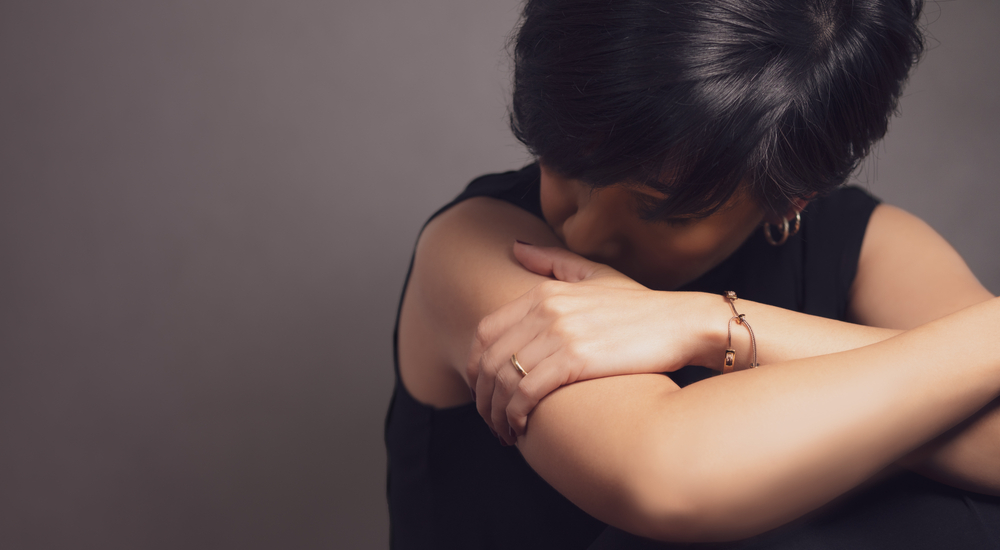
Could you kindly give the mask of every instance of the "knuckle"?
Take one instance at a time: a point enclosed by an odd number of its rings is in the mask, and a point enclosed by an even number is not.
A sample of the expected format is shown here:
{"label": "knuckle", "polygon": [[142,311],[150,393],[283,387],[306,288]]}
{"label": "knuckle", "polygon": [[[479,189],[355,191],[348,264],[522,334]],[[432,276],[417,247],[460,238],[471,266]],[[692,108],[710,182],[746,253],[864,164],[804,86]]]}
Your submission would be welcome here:
{"label": "knuckle", "polygon": [[495,387],[502,393],[506,393],[506,390],[509,388],[510,382],[508,378],[502,370],[497,370],[496,373],[494,383]]}
{"label": "knuckle", "polygon": [[487,350],[484,354],[481,355],[478,363],[479,365],[479,375],[484,377],[488,381],[494,380],[497,375],[498,367],[497,361],[495,355],[491,350]]}
{"label": "knuckle", "polygon": [[563,284],[562,282],[555,280],[548,280],[540,283],[535,287],[540,294],[544,296],[551,296],[556,294],[560,291]]}
{"label": "knuckle", "polygon": [[572,327],[570,322],[565,317],[561,317],[554,320],[551,324],[549,329],[552,335],[564,340],[571,336],[572,332]]}
{"label": "knuckle", "polygon": [[536,401],[534,397],[534,387],[533,389],[526,379],[515,388],[516,398],[533,404]]}
{"label": "knuckle", "polygon": [[492,333],[493,333],[492,328],[493,323],[491,317],[487,316],[482,319],[477,325],[474,336],[475,340],[475,345],[479,345],[479,349],[485,349],[491,341]]}
{"label": "knuckle", "polygon": [[564,351],[568,359],[577,362],[584,360],[587,355],[586,344],[580,341],[575,340],[566,343],[564,346]]}
{"label": "knuckle", "polygon": [[565,297],[561,295],[550,295],[538,302],[538,310],[544,315],[557,318],[565,313],[567,308],[567,301]]}

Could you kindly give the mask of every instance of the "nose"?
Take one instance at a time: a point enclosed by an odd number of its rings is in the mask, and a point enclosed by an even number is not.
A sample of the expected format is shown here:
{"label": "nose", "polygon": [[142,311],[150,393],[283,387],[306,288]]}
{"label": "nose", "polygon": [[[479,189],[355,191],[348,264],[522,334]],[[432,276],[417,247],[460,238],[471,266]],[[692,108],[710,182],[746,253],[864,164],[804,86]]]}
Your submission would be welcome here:
{"label": "nose", "polygon": [[608,189],[593,189],[584,186],[577,195],[575,211],[563,222],[562,231],[567,248],[594,261],[609,263],[622,253],[622,242],[617,228],[622,220],[617,219],[621,213],[612,200]]}

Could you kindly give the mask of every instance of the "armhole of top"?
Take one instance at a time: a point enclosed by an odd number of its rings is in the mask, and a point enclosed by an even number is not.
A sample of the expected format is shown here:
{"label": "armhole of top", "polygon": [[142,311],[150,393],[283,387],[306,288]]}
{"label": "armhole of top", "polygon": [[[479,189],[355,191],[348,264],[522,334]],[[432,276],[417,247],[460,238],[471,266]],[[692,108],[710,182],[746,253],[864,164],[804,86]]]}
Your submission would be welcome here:
{"label": "armhole of top", "polygon": [[457,197],[433,213],[423,224],[416,238],[397,306],[393,332],[393,367],[396,380],[401,385],[399,366],[399,346],[398,342],[400,315],[414,264],[417,243],[428,224],[446,211],[465,200],[483,196],[501,199],[525,210],[544,220],[541,210],[537,183],[540,177],[540,171],[537,161],[519,170],[481,176],[471,181]]}
{"label": "armhole of top", "polygon": [[841,215],[845,222],[845,234],[844,245],[840,253],[841,262],[838,277],[839,283],[838,292],[844,307],[841,318],[846,316],[847,305],[850,298],[850,291],[857,274],[862,246],[869,222],[874,211],[881,201],[870,194],[865,190],[855,186],[848,186],[843,189],[843,209]]}

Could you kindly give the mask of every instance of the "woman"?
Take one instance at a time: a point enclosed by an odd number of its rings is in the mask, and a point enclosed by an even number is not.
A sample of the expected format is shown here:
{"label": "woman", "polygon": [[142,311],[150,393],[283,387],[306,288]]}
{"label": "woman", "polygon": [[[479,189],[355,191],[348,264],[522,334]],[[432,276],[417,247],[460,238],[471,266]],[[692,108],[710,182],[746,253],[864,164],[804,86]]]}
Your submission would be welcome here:
{"label": "woman", "polygon": [[1000,484],[1000,358],[983,349],[996,340],[1000,304],[978,282],[958,255],[924,223],[853,188],[839,188],[887,127],[909,69],[923,47],[917,25],[921,4],[900,0],[699,1],[528,1],[517,38],[512,128],[539,161],[519,171],[480,178],[430,220],[420,238],[400,308],[396,335],[397,385],[387,423],[390,510],[394,548],[632,548],[658,541],[733,542],[734,547],[997,547],[1000,538]]}

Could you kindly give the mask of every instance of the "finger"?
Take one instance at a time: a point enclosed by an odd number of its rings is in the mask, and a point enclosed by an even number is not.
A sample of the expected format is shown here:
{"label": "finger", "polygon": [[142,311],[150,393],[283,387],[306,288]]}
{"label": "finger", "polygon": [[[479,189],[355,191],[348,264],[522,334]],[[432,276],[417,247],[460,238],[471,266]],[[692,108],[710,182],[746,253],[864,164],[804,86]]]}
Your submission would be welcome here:
{"label": "finger", "polygon": [[519,437],[525,433],[527,428],[527,417],[540,400],[560,387],[569,384],[571,375],[574,370],[570,365],[565,364],[565,355],[557,351],[539,363],[519,382],[511,396],[505,410],[508,425],[514,430],[515,435]]}
{"label": "finger", "polygon": [[518,361],[525,370],[550,352],[543,352],[540,356],[525,355],[520,351],[528,347],[545,325],[545,321],[535,316],[526,316],[500,336],[494,344],[484,351],[479,360],[480,375],[477,380],[476,393],[477,410],[489,426],[502,437],[507,434],[508,428],[504,409],[514,386],[522,376],[513,365],[512,356],[515,352],[519,354]]}
{"label": "finger", "polygon": [[[527,376],[516,369],[513,364],[513,357],[508,360],[509,365],[499,369],[494,382],[489,423],[493,428],[508,443],[513,445],[516,441],[516,435],[510,432],[510,425],[507,418],[507,406],[511,399],[516,394],[519,385]],[[536,364],[558,349],[558,342],[551,338],[540,338],[532,336],[529,342],[523,345],[516,355],[519,364],[529,375]],[[505,351],[514,349],[519,345],[506,342],[507,335],[495,347]],[[520,342],[525,340],[522,334],[513,334],[509,337],[511,342]],[[534,335],[538,333],[538,327],[527,327],[525,334]]]}
{"label": "finger", "polygon": [[479,375],[474,389],[476,397],[476,410],[496,436],[497,435],[491,416],[492,403],[495,383],[498,372],[505,366],[501,363],[498,363],[494,355],[484,354],[480,357],[479,366]]}
{"label": "finger", "polygon": [[540,247],[516,242],[513,251],[516,258],[524,267],[533,272],[542,275],[552,277],[565,282],[578,282],[594,275],[602,266],[565,249],[557,247]]}
{"label": "finger", "polygon": [[505,409],[501,403],[509,402],[509,394],[515,388],[523,376],[511,365],[507,368],[501,369],[497,374],[496,381],[492,398],[491,417],[490,422],[498,434],[499,438],[508,445],[516,444],[516,437],[512,434],[511,429],[507,421]]}
{"label": "finger", "polygon": [[534,302],[530,291],[505,305],[481,320],[477,327],[471,347],[466,369],[466,380],[470,387],[479,395],[478,381],[481,371],[481,359],[486,350],[493,346],[499,338],[509,331],[511,327],[522,320],[530,310]]}

